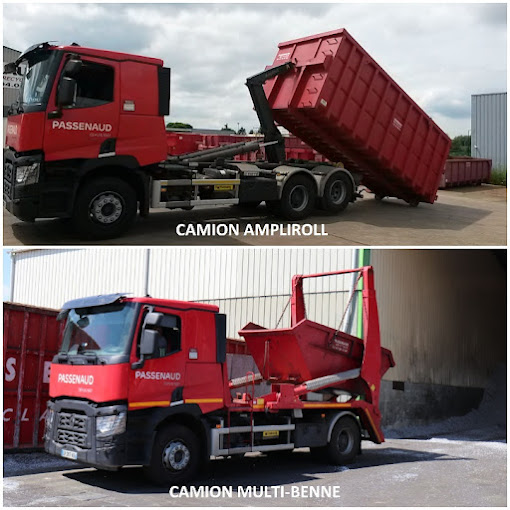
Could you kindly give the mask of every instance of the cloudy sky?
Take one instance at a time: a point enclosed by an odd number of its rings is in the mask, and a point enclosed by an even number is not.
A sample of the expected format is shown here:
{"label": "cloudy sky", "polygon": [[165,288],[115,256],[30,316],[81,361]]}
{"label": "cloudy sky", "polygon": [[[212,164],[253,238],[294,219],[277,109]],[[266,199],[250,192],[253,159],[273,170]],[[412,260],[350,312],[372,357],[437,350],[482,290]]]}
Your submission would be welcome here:
{"label": "cloudy sky", "polygon": [[194,127],[221,128],[226,122],[231,127],[244,126],[248,131],[259,126],[244,82],[246,78],[261,71],[273,61],[279,42],[345,27],[371,55],[449,135],[467,134],[470,129],[470,95],[474,94],[506,91],[506,4],[249,4],[16,4],[3,5],[4,45],[21,50],[35,43],[48,40],[134,53],[162,58],[172,70],[171,120],[191,123]]}

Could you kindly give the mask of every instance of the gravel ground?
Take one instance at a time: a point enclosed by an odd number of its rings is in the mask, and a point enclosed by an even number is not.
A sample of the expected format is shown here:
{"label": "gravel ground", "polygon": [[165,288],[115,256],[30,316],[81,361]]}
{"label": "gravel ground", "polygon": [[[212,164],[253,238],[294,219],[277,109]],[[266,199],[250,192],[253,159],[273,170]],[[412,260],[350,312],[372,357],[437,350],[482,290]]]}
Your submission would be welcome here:
{"label": "gravel ground", "polygon": [[[363,453],[349,466],[331,466],[313,460],[305,448],[286,455],[249,454],[240,459],[220,459],[212,461],[206,470],[184,494],[170,494],[168,490],[155,487],[146,482],[140,468],[126,468],[116,472],[106,472],[79,466],[73,462],[39,453],[4,454],[4,506],[40,507],[45,506],[79,507],[98,506],[266,506],[382,506],[403,507],[426,506],[440,507],[451,506],[507,506],[506,383],[506,367],[502,366],[495,374],[479,407],[466,415],[426,425],[385,430],[387,441],[379,446],[368,442],[363,444]],[[226,489],[232,493],[218,498],[213,491]],[[192,487],[204,493],[198,496],[190,494]],[[251,497],[244,495],[249,490],[253,491]]]}

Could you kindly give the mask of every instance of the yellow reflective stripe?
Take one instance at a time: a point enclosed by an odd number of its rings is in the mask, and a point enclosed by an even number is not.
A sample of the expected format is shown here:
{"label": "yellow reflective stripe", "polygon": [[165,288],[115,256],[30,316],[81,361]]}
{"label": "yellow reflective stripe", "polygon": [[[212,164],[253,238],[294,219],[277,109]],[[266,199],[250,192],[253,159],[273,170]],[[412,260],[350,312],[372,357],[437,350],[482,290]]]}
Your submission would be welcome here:
{"label": "yellow reflective stripe", "polygon": [[305,408],[337,408],[348,407],[352,407],[352,405],[348,403],[324,403],[319,402],[315,403],[304,403],[303,406]]}
{"label": "yellow reflective stripe", "polygon": [[198,403],[196,404],[203,403],[223,403],[223,398],[207,398],[203,399],[185,399],[185,403]]}
{"label": "yellow reflective stripe", "polygon": [[149,401],[147,402],[135,402],[129,403],[129,407],[137,407],[156,406],[168,406],[170,405],[170,401]]}

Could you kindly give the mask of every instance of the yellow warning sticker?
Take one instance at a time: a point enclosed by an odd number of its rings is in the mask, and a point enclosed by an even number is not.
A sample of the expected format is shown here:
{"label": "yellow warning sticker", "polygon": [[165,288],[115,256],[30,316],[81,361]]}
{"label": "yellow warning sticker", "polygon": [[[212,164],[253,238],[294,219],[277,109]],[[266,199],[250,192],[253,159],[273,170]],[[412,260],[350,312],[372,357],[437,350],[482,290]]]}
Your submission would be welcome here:
{"label": "yellow warning sticker", "polygon": [[274,438],[279,436],[279,431],[277,430],[266,430],[268,431],[263,431],[263,438],[266,439]]}
{"label": "yellow warning sticker", "polygon": [[233,185],[219,184],[221,185],[214,185],[214,190],[217,191],[226,191],[233,190]]}

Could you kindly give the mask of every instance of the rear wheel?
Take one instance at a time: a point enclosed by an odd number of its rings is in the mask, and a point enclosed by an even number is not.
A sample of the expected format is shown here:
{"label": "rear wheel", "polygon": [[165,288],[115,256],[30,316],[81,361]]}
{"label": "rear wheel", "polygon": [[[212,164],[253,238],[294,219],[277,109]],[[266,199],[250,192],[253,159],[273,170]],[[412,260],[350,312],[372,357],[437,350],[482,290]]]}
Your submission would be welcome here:
{"label": "rear wheel", "polygon": [[323,195],[320,200],[321,206],[324,210],[331,212],[339,212],[345,209],[352,199],[353,191],[352,183],[348,175],[339,172],[331,176],[326,183]]}
{"label": "rear wheel", "polygon": [[199,440],[191,430],[184,426],[175,424],[164,428],[158,432],[153,447],[150,466],[144,466],[145,474],[150,480],[159,485],[168,486],[185,483],[191,480],[197,472],[200,466]]}
{"label": "rear wheel", "polygon": [[340,465],[352,462],[360,450],[360,444],[361,438],[360,429],[355,419],[349,416],[344,416],[337,421],[332,432],[330,441],[326,448],[327,457],[332,464]]}
{"label": "rear wheel", "polygon": [[129,184],[120,179],[112,177],[105,177],[86,183],[78,193],[73,212],[72,221],[73,226],[78,233],[85,237],[100,239],[106,239],[116,237],[125,232],[132,224],[136,216],[137,207],[136,192]]}
{"label": "rear wheel", "polygon": [[312,179],[304,175],[297,175],[290,178],[284,186],[281,199],[279,205],[279,212],[285,219],[292,220],[296,220],[303,219],[310,215],[314,207],[316,196],[316,191],[315,184]]}

